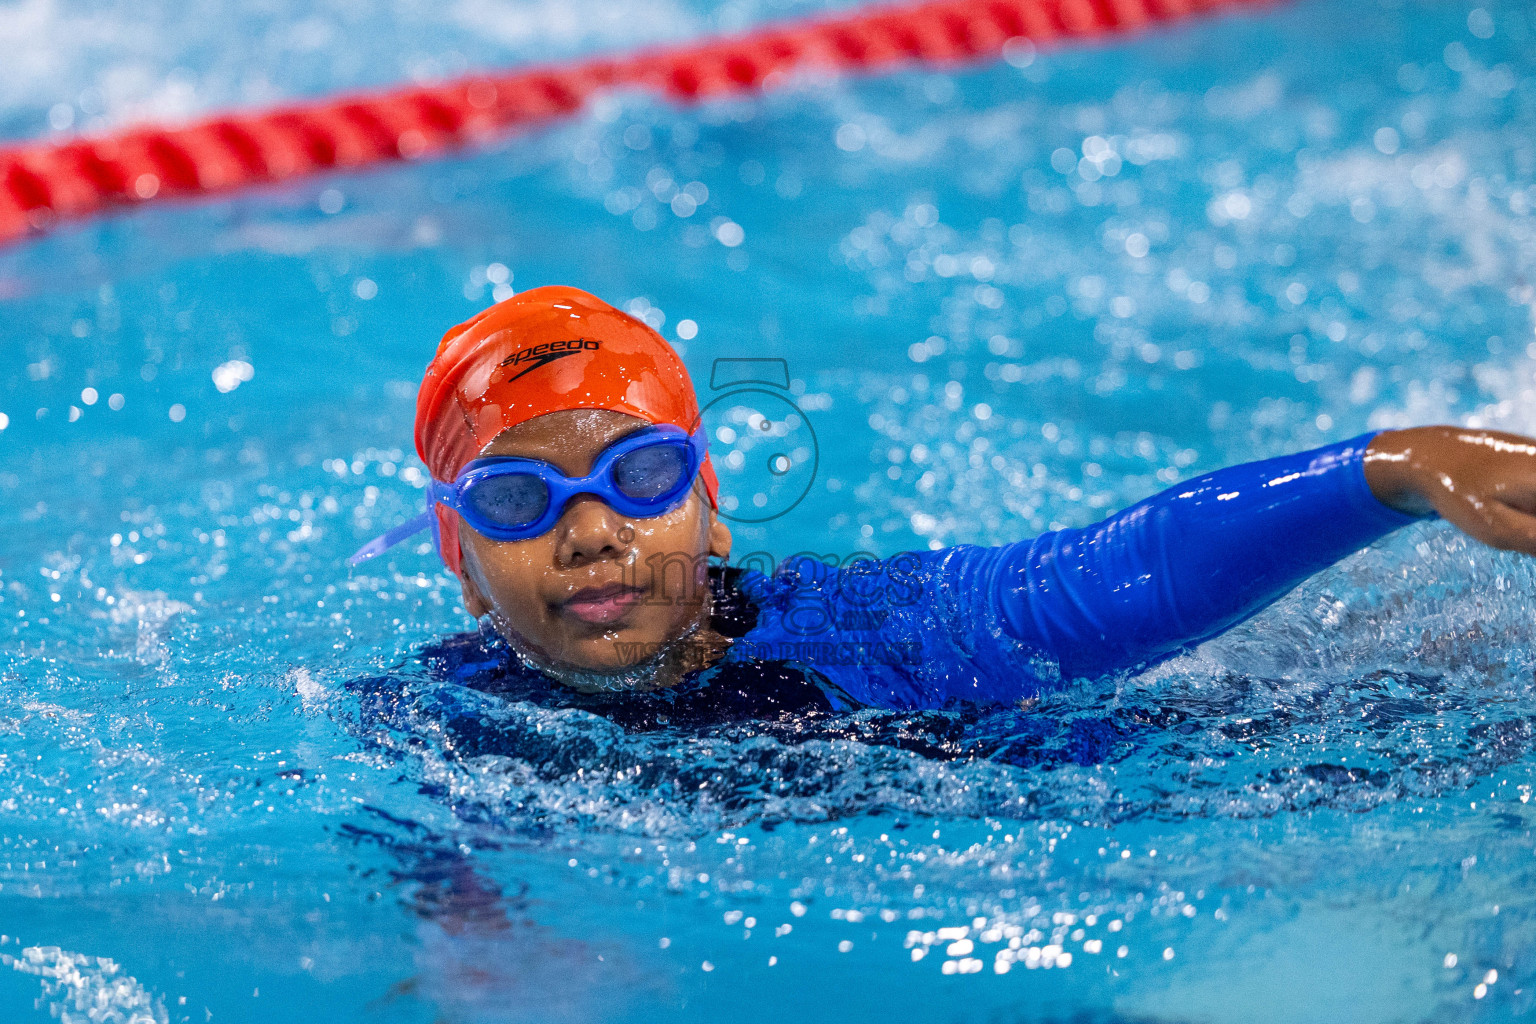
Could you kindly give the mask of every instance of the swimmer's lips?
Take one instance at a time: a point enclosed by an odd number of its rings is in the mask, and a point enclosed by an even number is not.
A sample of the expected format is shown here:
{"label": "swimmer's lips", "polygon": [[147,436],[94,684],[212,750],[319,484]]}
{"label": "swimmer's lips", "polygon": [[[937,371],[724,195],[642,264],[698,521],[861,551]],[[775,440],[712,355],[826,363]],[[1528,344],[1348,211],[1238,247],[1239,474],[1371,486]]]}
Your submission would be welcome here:
{"label": "swimmer's lips", "polygon": [[564,614],[593,625],[609,625],[626,617],[644,595],[643,589],[616,583],[597,587],[588,587],[578,591],[556,606]]}

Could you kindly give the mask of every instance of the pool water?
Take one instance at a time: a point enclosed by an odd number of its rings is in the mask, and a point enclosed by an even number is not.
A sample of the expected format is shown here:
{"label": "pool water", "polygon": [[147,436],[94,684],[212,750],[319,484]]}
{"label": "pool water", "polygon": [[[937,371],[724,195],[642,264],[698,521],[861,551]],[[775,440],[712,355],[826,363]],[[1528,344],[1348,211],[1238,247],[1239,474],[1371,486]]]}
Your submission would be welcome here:
{"label": "pool water", "polygon": [[[0,253],[0,955],[0,1004],[8,1021],[658,1021],[662,1020],[1443,1021],[1516,1019],[1536,1008],[1536,751],[1531,562],[1466,543],[1443,525],[1417,525],[1318,577],[1248,624],[1151,673],[1078,684],[1029,708],[859,714],[799,731],[740,727],[633,734],[595,717],[503,700],[434,680],[414,652],[469,627],[455,581],[416,543],[348,572],[345,555],[419,509],[424,479],[410,443],[415,384],[440,332],[512,289],[570,282],[627,307],[678,341],[706,397],[715,359],[781,358],[818,446],[809,493],[775,520],[736,524],[737,551],[846,553],[1012,540],[1094,520],[1193,473],[1398,425],[1448,421],[1536,431],[1536,24],[1528,4],[1306,1],[1074,50],[1012,51],[1008,63],[835,82],[806,77],[770,94],[681,109],[624,93],[567,122],[455,158],[116,216]],[[816,4],[411,4],[172,8],[25,0],[4,19],[0,135],[12,138],[670,40],[812,12]],[[372,719],[350,682],[368,676],[398,680],[397,714]],[[468,714],[504,739],[498,750],[463,754],[447,723]]]}

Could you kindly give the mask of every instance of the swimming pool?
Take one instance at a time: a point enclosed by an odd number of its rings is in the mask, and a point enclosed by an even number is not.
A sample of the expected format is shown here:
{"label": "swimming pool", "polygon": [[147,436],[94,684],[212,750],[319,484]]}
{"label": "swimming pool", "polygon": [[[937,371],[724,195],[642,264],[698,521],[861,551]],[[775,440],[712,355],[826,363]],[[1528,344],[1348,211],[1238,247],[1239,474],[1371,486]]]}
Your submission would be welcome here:
{"label": "swimming pool", "polygon": [[[409,443],[414,385],[438,335],[506,289],[572,282],[626,306],[677,338],[702,388],[715,358],[784,358],[819,442],[817,478],[803,501],[770,524],[737,524],[737,550],[845,552],[1009,539],[1089,521],[1193,473],[1386,426],[1451,419],[1533,431],[1536,57],[1527,6],[1311,1],[1099,47],[1028,54],[985,68],[818,83],[681,111],[634,94],[485,152],[202,204],[142,210],[0,252],[0,525],[0,764],[0,1000],[8,1019],[227,1020],[1007,1020],[1166,1021],[1502,1020],[1529,1014],[1536,972],[1531,791],[1536,762],[1528,564],[1421,525],[1323,575],[1241,629],[1149,674],[1052,694],[1029,713],[863,714],[817,734],[625,734],[596,720],[464,694],[426,681],[411,652],[466,624],[452,580],[416,545],[347,573],[344,556],[418,507],[423,479]],[[814,5],[517,7],[474,0],[434,11],[305,6],[256,15],[213,3],[199,20],[29,0],[6,30],[8,50],[47,55],[0,70],[0,132],[14,139],[60,128],[671,39],[812,10]],[[387,672],[409,696],[397,720],[369,721],[347,683]],[[488,720],[515,753],[461,757],[445,737],[453,714]]]}

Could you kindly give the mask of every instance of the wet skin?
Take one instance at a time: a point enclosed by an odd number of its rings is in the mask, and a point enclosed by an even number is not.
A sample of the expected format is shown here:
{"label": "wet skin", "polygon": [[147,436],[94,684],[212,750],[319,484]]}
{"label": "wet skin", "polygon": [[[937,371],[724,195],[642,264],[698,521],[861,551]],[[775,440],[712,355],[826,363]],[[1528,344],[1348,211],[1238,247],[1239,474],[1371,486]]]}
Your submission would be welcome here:
{"label": "wet skin", "polygon": [[[466,611],[477,617],[488,614],[499,632],[542,667],[596,673],[617,672],[647,659],[635,653],[654,651],[701,631],[708,618],[706,577],[709,556],[725,558],[730,552],[731,533],[711,508],[698,479],[685,502],[670,511],[652,518],[625,517],[591,494],[572,499],[553,528],[541,536],[519,541],[493,541],[460,523],[463,595]],[[622,437],[649,425],[638,418],[607,410],[570,410],[540,416],[501,433],[481,454],[540,459],[570,476],[585,475],[602,452]],[[692,665],[685,650],[676,661],[658,666],[657,686],[674,682]]]}
{"label": "wet skin", "polygon": [[[670,648],[674,653],[651,667],[645,686],[667,686],[718,656],[726,643],[708,632],[708,595],[704,582],[709,556],[727,558],[732,538],[696,483],[688,498],[675,509],[654,518],[627,518],[590,494],[573,499],[550,532],[532,539],[504,542],[488,539],[460,523],[464,608],[477,618],[488,614],[500,634],[557,678],[581,689],[593,684],[579,673],[617,673],[646,661],[648,652]],[[1433,511],[1474,538],[1499,548],[1536,555],[1536,440],[1511,434],[1452,427],[1428,427],[1383,432],[1370,444],[1365,457],[1366,481],[1378,500],[1413,515]],[[635,417],[605,410],[573,410],[544,415],[501,433],[481,454],[543,459],[570,476],[586,475],[596,457],[617,440],[648,425]]]}
{"label": "wet skin", "polygon": [[1471,537],[1496,548],[1536,555],[1536,439],[1508,433],[1446,426],[1433,426],[1383,432],[1370,443],[1365,459],[1366,480],[1378,500],[1413,515],[1433,511]]}

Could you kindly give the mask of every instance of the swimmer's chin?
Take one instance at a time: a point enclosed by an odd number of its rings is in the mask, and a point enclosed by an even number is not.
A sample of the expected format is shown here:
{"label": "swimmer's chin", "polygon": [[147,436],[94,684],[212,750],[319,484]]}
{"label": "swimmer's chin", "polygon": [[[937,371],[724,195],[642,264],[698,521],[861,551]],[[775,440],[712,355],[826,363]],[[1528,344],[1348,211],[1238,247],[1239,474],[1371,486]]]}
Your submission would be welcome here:
{"label": "swimmer's chin", "polygon": [[676,673],[666,670],[676,661],[674,645],[668,645],[646,659],[630,664],[591,666],[580,666],[528,658],[519,653],[525,663],[574,691],[586,693],[644,692],[663,689],[676,682]]}
{"label": "swimmer's chin", "polygon": [[[610,632],[600,641],[588,641],[601,645],[605,652],[614,655],[614,661],[605,658],[579,662],[550,655],[510,630],[498,629],[523,664],[578,692],[589,693],[616,692],[639,692],[661,689],[676,683],[679,673],[672,671],[689,637],[685,635],[665,643],[632,642],[627,645]],[[626,659],[619,657],[626,647],[637,652],[637,657]]]}

